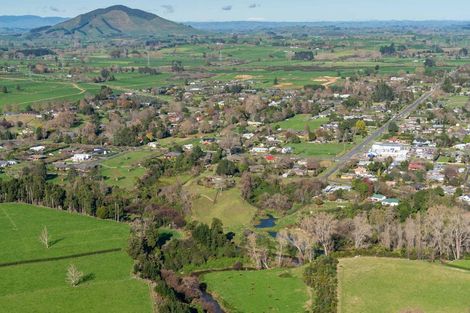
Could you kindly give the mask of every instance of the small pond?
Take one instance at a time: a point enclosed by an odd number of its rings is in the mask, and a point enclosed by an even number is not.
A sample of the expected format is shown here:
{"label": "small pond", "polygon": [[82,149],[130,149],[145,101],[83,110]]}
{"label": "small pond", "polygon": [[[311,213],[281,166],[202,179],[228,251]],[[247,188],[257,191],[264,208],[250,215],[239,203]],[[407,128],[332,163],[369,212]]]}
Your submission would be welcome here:
{"label": "small pond", "polygon": [[271,228],[275,226],[276,226],[276,224],[277,218],[269,214],[268,214],[266,218],[260,219],[258,225],[255,225],[256,228],[260,229],[267,228]]}
{"label": "small pond", "polygon": [[[260,219],[258,224],[254,226],[256,227],[254,228],[260,229],[271,228],[275,226],[276,226],[276,224],[277,218],[269,214],[268,214],[266,218]],[[275,238],[277,236],[277,232],[273,231],[268,231],[268,233],[271,237]]]}

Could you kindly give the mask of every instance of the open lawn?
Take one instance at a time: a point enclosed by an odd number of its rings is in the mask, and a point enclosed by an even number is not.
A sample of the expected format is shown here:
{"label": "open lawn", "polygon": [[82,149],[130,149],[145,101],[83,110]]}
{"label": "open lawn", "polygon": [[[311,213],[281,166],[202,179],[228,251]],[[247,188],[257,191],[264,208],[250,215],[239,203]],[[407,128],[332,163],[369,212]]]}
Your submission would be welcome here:
{"label": "open lawn", "polygon": [[364,257],[340,259],[338,276],[340,283],[339,289],[340,297],[340,313],[392,313],[403,312],[407,309],[413,309],[417,312],[436,313],[464,313],[470,311],[470,272],[456,269],[437,264],[433,264],[421,261],[414,261],[399,259]]}
{"label": "open lawn", "polygon": [[470,100],[468,96],[451,96],[446,105],[448,107],[452,109],[457,108],[461,108],[465,106]]}
{"label": "open lawn", "polygon": [[312,132],[317,129],[322,125],[328,123],[328,118],[323,118],[311,119],[311,115],[305,114],[300,114],[281,122],[273,123],[273,125],[277,126],[282,129],[288,129],[298,131],[303,131],[307,124]]}
{"label": "open lawn", "polygon": [[302,279],[302,268],[290,270],[279,270],[281,269],[258,271],[240,271],[214,272],[203,276],[202,280],[208,284],[208,289],[230,312],[237,313],[273,313],[277,312],[288,313],[304,313],[306,304],[309,300],[309,294],[307,288]]}
{"label": "open lawn", "polygon": [[[147,284],[132,278],[132,261],[122,249],[126,246],[129,230],[127,225],[109,221],[98,220],[93,218],[50,209],[20,204],[0,204],[0,211],[0,286],[0,311],[12,313],[19,312],[58,312],[152,312],[152,306]],[[77,287],[70,287],[65,280],[67,268],[71,264],[75,264],[84,275],[82,283]],[[44,226],[48,228],[51,246],[46,248],[40,244],[38,238]],[[6,265],[12,262],[24,262],[14,265]]]}
{"label": "open lawn", "polygon": [[127,189],[131,189],[135,187],[137,178],[140,178],[145,175],[146,170],[141,163],[156,153],[148,150],[127,152],[111,158],[101,163],[101,175],[105,176],[105,181],[108,185],[115,186]]}
{"label": "open lawn", "polygon": [[288,144],[288,146],[292,147],[295,155],[299,155],[305,157],[315,157],[325,159],[333,158],[349,150],[353,146],[349,144],[335,143],[313,143],[303,142],[296,144]]}

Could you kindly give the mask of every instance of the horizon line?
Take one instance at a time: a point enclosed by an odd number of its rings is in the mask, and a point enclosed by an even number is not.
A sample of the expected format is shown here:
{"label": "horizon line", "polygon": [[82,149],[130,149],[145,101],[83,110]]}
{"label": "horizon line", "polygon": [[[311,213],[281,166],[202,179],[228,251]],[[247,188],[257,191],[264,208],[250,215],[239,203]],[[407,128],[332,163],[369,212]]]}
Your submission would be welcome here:
{"label": "horizon line", "polygon": [[[470,17],[467,19],[360,19],[356,20],[352,19],[350,20],[344,19],[318,20],[301,20],[297,21],[293,20],[269,20],[257,19],[249,20],[251,19],[228,20],[170,20],[179,23],[248,23],[316,23],[359,23],[382,22],[470,22]],[[53,18],[72,19],[76,17],[73,17],[52,15],[50,16],[46,16],[31,14],[3,14],[5,15],[0,15],[0,17],[26,17]],[[163,16],[153,13],[161,18]],[[170,18],[164,17],[166,19]]]}

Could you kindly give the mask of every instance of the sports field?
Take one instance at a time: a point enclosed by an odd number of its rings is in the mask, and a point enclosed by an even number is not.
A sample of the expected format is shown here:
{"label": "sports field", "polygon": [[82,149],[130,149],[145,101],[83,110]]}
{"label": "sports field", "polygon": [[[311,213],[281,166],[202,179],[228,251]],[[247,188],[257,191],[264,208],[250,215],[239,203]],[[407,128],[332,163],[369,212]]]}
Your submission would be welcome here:
{"label": "sports field", "polygon": [[[152,308],[148,284],[132,277],[132,261],[123,250],[126,246],[129,230],[127,225],[34,206],[19,204],[0,204],[0,211],[0,287],[0,312],[20,312],[58,312],[151,312]],[[84,274],[82,282],[78,287],[72,287],[66,283],[66,272],[70,264],[74,264]],[[47,227],[50,238],[50,248],[43,246],[38,239],[43,227]]]}

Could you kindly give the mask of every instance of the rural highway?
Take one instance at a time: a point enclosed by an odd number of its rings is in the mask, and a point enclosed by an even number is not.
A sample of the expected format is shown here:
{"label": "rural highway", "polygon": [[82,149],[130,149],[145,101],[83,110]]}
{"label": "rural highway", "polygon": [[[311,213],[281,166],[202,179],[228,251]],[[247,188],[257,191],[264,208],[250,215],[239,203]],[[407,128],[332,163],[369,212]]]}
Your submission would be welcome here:
{"label": "rural highway", "polygon": [[412,103],[405,107],[393,117],[382,126],[373,132],[364,139],[361,143],[357,145],[349,151],[338,158],[333,166],[326,170],[321,177],[326,181],[335,173],[339,170],[343,168],[354,156],[360,153],[365,153],[365,149],[367,148],[375,141],[387,131],[390,124],[399,120],[407,116],[414,111],[432,95],[436,89],[440,88],[441,84],[436,84],[429,91],[424,94],[419,98]]}

